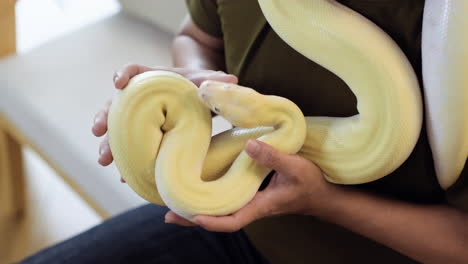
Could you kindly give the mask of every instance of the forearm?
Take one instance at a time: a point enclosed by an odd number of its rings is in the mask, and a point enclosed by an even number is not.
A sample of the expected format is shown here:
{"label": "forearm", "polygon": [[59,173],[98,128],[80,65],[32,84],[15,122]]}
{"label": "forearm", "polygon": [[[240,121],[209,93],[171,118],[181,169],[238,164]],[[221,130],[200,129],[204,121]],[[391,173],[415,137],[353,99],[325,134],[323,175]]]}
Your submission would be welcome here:
{"label": "forearm", "polygon": [[183,28],[173,41],[172,52],[173,63],[175,67],[212,70],[225,70],[224,51],[223,47],[224,47],[222,40],[208,35],[202,31],[188,18],[184,22]]}
{"label": "forearm", "polygon": [[224,61],[223,54],[219,51],[213,50],[209,48],[204,46],[191,37],[184,35],[180,35],[175,38],[173,44],[172,51],[173,63],[175,67],[187,68],[196,69],[219,70],[224,70]]}
{"label": "forearm", "polygon": [[375,196],[346,187],[337,186],[337,191],[334,195],[333,201],[328,204],[326,209],[321,212],[319,216],[325,220],[336,224],[381,243],[399,252],[423,263],[468,263],[468,215],[448,206],[424,205],[416,205]]}

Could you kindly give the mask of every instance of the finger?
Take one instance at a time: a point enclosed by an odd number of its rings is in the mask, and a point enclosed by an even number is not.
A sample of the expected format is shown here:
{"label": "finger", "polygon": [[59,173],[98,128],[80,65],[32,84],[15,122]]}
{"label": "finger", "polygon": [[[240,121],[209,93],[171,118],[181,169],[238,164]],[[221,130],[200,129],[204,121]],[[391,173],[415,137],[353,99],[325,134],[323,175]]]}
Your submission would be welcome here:
{"label": "finger", "polygon": [[181,225],[182,226],[196,226],[196,224],[178,215],[172,211],[170,211],[166,213],[165,218],[165,223]]}
{"label": "finger", "polygon": [[151,68],[146,66],[135,64],[127,64],[123,69],[118,71],[114,73],[114,77],[113,77],[115,88],[119,89],[123,89],[127,85],[129,80],[136,75],[147,71],[154,70]]}
{"label": "finger", "polygon": [[113,159],[113,158],[108,141],[108,140],[107,136],[101,143],[100,145],[99,152],[99,156],[98,163],[103,166],[106,166],[112,163]]}
{"label": "finger", "polygon": [[231,215],[225,216],[216,216],[198,215],[194,217],[194,222],[205,229],[209,231],[220,232],[235,232],[239,230],[245,226],[256,220],[267,216],[274,215],[274,205],[270,204],[267,198],[263,192],[259,192],[248,204],[236,212]]}
{"label": "finger", "polygon": [[229,83],[234,83],[234,84],[238,83],[238,79],[235,75],[227,74],[221,71],[214,71],[207,74],[206,72],[194,72],[193,74],[189,74],[188,73],[187,78],[192,81],[195,85],[200,86],[202,82],[206,81],[207,80],[211,80]]}
{"label": "finger", "polygon": [[274,170],[281,173],[289,174],[296,170],[297,166],[297,161],[293,160],[292,156],[281,152],[275,149],[271,146],[261,141],[250,139],[246,144],[245,150],[249,156],[260,164],[266,167]]}
{"label": "finger", "polygon": [[107,122],[109,109],[112,102],[110,99],[109,101],[107,101],[103,109],[97,113],[94,119],[94,121],[92,129],[93,134],[98,137],[103,136],[107,131]]}

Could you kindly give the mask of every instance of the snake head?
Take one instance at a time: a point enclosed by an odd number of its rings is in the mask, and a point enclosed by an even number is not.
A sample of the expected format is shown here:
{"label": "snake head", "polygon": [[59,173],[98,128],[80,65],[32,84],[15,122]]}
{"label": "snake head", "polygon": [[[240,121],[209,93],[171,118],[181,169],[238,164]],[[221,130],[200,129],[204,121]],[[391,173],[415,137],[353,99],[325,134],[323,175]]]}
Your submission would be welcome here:
{"label": "snake head", "polygon": [[257,123],[253,124],[255,117],[258,113],[259,98],[261,100],[261,95],[253,89],[234,84],[215,81],[204,81],[201,85],[198,91],[198,95],[203,102],[208,107],[214,112],[224,117],[235,126],[246,128],[255,127]]}

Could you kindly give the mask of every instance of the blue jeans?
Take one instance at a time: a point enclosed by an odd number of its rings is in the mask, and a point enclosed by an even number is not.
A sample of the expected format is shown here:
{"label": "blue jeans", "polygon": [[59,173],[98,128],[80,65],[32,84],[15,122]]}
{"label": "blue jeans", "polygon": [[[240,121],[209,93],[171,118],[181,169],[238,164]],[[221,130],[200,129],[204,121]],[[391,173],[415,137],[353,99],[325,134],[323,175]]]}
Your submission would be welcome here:
{"label": "blue jeans", "polygon": [[22,264],[30,264],[77,263],[81,264],[94,263],[129,263],[134,264],[161,263],[267,263],[266,259],[254,248],[243,231],[232,233],[220,233],[210,232],[198,227],[184,227],[164,223],[164,215],[168,209],[164,207],[150,204],[141,207],[115,217],[77,236],[42,251],[20,262]]}

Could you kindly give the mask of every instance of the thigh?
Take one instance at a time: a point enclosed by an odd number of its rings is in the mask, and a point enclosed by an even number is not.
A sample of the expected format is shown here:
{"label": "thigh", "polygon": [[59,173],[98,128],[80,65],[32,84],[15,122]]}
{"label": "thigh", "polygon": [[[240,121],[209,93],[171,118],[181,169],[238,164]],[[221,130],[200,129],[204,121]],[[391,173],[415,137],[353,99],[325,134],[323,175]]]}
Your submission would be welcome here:
{"label": "thigh", "polygon": [[198,227],[184,227],[164,223],[164,215],[168,208],[150,204],[133,210],[113,218],[77,236],[42,251],[24,260],[21,264],[77,263],[83,264],[90,263],[135,263],[139,264],[152,263],[263,263],[267,262],[252,245],[243,231],[232,233],[219,233],[209,232]]}

